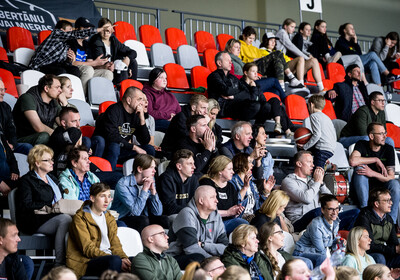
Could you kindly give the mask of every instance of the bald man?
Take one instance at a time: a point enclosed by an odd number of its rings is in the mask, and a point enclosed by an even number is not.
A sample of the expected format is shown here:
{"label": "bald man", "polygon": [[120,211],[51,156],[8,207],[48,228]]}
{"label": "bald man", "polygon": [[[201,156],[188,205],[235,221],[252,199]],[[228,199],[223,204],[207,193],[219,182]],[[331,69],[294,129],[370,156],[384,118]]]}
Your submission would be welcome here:
{"label": "bald man", "polygon": [[151,225],[146,227],[142,230],[141,237],[144,248],[143,252],[134,257],[132,264],[132,273],[136,274],[140,279],[159,280],[181,280],[182,274],[177,261],[172,257],[165,254],[163,252],[169,248],[168,237],[163,228],[159,225]]}
{"label": "bald man", "polygon": [[223,254],[224,250],[229,242],[227,237],[222,219],[217,210],[217,204],[218,202],[215,189],[210,186],[204,185],[197,188],[194,196],[187,206],[181,210],[175,219],[169,232],[171,244],[168,253],[175,257],[181,269],[185,269],[186,265],[193,261],[201,262],[205,258],[212,256],[219,256]]}

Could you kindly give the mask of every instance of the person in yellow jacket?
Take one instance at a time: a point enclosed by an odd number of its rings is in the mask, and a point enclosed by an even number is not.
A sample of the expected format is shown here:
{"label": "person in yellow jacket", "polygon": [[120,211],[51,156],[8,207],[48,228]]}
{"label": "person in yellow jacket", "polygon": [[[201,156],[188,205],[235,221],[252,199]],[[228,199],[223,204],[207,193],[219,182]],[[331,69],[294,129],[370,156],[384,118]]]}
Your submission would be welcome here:
{"label": "person in yellow jacket", "polygon": [[109,269],[120,272],[123,271],[130,271],[131,262],[123,250],[117,234],[117,226],[115,218],[106,210],[111,201],[110,187],[103,183],[94,183],[90,190],[90,200],[85,201],[80,210],[77,211],[70,226],[67,248],[66,265],[74,271],[78,279],[85,275],[88,276],[100,276],[104,271]]}

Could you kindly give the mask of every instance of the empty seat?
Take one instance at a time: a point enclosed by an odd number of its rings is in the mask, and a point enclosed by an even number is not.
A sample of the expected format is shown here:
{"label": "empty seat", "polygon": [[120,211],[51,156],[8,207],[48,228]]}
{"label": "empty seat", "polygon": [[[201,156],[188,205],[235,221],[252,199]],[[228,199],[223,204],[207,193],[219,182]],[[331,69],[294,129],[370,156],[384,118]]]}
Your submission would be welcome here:
{"label": "empty seat", "polygon": [[98,113],[99,115],[105,112],[109,106],[116,103],[115,101],[107,101],[103,102],[99,105],[99,109]]}
{"label": "empty seat", "polygon": [[171,27],[172,28],[168,28],[165,30],[165,34],[166,44],[170,46],[174,52],[175,51],[176,51],[180,45],[188,45],[187,39],[185,33],[181,30],[177,28]]}
{"label": "empty seat", "polygon": [[[392,83],[392,87],[398,91],[400,90],[400,81],[395,81],[397,82]],[[400,75],[400,69],[394,69],[390,72],[395,75]]]}
{"label": "empty seat", "polygon": [[5,93],[3,98],[4,102],[6,102],[11,108],[12,109],[13,109],[15,104],[17,100],[18,99],[14,96],[10,94],[6,93]]}
{"label": "empty seat", "polygon": [[168,63],[163,67],[167,75],[167,87],[170,88],[176,89],[185,90],[189,89],[189,85],[184,68],[181,66],[177,64],[172,63]]}
{"label": "empty seat", "polygon": [[71,74],[67,74],[65,73],[58,76],[62,76],[67,77],[70,79],[72,85],[73,91],[72,95],[72,99],[78,99],[83,101],[87,101],[86,100],[82,84],[81,79],[76,76]]}
{"label": "empty seat", "polygon": [[158,165],[158,173],[159,177],[164,171],[165,173],[165,171],[168,166],[170,162],[171,161],[167,160],[162,162]]}
{"label": "empty seat", "polygon": [[96,124],[95,123],[91,109],[89,104],[84,101],[77,99],[69,99],[68,102],[76,106],[80,114],[80,125],[83,126],[90,125],[88,126],[93,126]]}
{"label": "empty seat", "polygon": [[125,227],[118,227],[117,235],[119,239],[122,246],[122,249],[126,255],[130,257],[134,257],[135,256],[143,251],[143,246],[139,232],[131,228]]}
{"label": "empty seat", "polygon": [[139,66],[146,66],[146,67],[150,66],[150,64],[146,50],[146,49],[143,43],[142,42],[131,40],[129,40],[124,42],[125,45],[136,51],[137,55],[136,60]]}
{"label": "empty seat", "polygon": [[151,56],[152,66],[158,67],[162,67],[166,64],[171,63],[175,63],[175,61],[173,53],[171,47],[165,44],[161,43],[156,43],[151,46]]}
{"label": "empty seat", "polygon": [[221,51],[225,50],[226,43],[231,39],[233,39],[235,38],[231,35],[227,34],[218,34],[216,38],[218,46],[218,49]]}
{"label": "empty seat", "polygon": [[212,72],[216,70],[217,70],[217,66],[215,62],[215,57],[216,55],[219,51],[215,49],[208,49],[204,51],[204,57],[203,55],[204,61],[204,66],[206,67]]}
{"label": "empty seat", "polygon": [[50,30],[43,30],[39,32],[38,37],[38,45],[42,44],[43,41],[50,35],[52,31]]}
{"label": "empty seat", "polygon": [[8,56],[7,55],[7,51],[2,47],[0,47],[0,60],[5,62],[9,62]]}
{"label": "empty seat", "polygon": [[152,45],[156,43],[163,43],[162,38],[160,32],[158,28],[150,25],[143,25],[139,27],[139,29],[140,41],[144,44],[147,49],[149,50]]}
{"label": "empty seat", "polygon": [[285,98],[285,102],[286,110],[288,116],[294,123],[301,124],[305,118],[309,117],[309,114],[306,102],[304,98],[298,95],[292,94],[293,95],[289,95]]}
{"label": "empty seat", "polygon": [[130,159],[129,159],[123,163],[123,169],[122,167],[123,174],[124,176],[128,176],[132,174],[134,159],[134,158]]}
{"label": "empty seat", "polygon": [[395,144],[395,148],[398,149],[400,148],[400,128],[397,126],[391,123],[386,123],[387,132],[387,136],[393,139],[393,140]]}
{"label": "empty seat", "polygon": [[14,78],[13,74],[10,71],[0,68],[0,77],[1,77],[3,82],[6,89],[6,92],[17,98],[18,98],[18,94]]}
{"label": "empty seat", "polygon": [[324,113],[332,120],[337,118],[334,109],[332,102],[329,100],[325,100],[326,102],[324,109],[321,111]]}
{"label": "empty seat", "polygon": [[88,83],[88,96],[89,104],[94,105],[99,105],[103,102],[108,101],[112,101],[117,102],[117,98],[114,90],[114,86],[112,82],[109,80],[105,78],[101,77],[95,77],[91,79],[90,79]]}
{"label": "empty seat", "polygon": [[89,157],[89,160],[95,165],[102,171],[112,171],[111,165],[109,161],[103,158],[94,156],[90,156],[92,157]]}
{"label": "empty seat", "polygon": [[29,165],[27,161],[27,155],[22,154],[18,153],[14,153],[14,155],[16,159],[18,164],[18,168],[20,173],[19,175],[22,176],[29,172]]}
{"label": "empty seat", "polygon": [[35,50],[32,35],[30,31],[24,28],[20,27],[11,27],[7,29],[7,46],[9,51],[13,52],[17,49],[23,47],[29,48],[33,50]]}
{"label": "empty seat", "polygon": [[207,88],[207,78],[211,73],[211,72],[208,68],[201,66],[196,66],[191,69],[191,83],[193,88],[195,88],[202,87]]}
{"label": "empty seat", "polygon": [[128,40],[137,40],[137,38],[135,30],[133,25],[127,22],[122,21],[118,21],[114,23],[114,34],[121,43],[123,43]]}
{"label": "empty seat", "polygon": [[396,126],[400,126],[400,106],[396,104],[390,103],[385,106],[386,118],[387,121],[393,122]]}
{"label": "empty seat", "polygon": [[196,33],[195,31],[194,38],[195,44],[197,51],[201,54],[207,49],[217,49],[216,46],[214,38],[212,34],[208,32],[204,31],[197,31]]}
{"label": "empty seat", "polygon": [[200,58],[199,57],[197,51],[193,46],[187,45],[183,45],[178,47],[177,52],[177,63],[183,67],[185,69],[190,69],[196,66],[201,66]]}
{"label": "empty seat", "polygon": [[86,125],[82,125],[84,126],[80,126],[80,129],[82,133],[82,136],[91,138],[94,132],[95,128],[94,126]]}
{"label": "empty seat", "polygon": [[271,92],[264,92],[263,94],[267,101],[272,98],[278,98],[281,102],[281,97],[280,99],[279,95],[276,94]]}
{"label": "empty seat", "polygon": [[38,80],[39,82],[40,78],[44,76],[45,74],[39,71],[35,70],[25,70],[25,71],[21,73],[21,83],[28,86],[28,88],[32,87],[33,86],[38,85]]}
{"label": "empty seat", "polygon": [[154,145],[159,146],[160,146],[165,135],[165,133],[160,131],[155,131],[154,140]]}
{"label": "empty seat", "polygon": [[34,50],[27,48],[23,47],[15,50],[14,55],[14,62],[27,66],[28,66],[32,57],[34,53]]}
{"label": "empty seat", "polygon": [[326,67],[328,77],[333,83],[342,82],[345,80],[345,71],[344,66],[338,63],[328,63]]}
{"label": "empty seat", "polygon": [[132,86],[136,87],[142,90],[143,88],[143,84],[141,82],[131,79],[125,79],[127,80],[123,80],[120,85],[120,98],[122,101],[122,98],[127,88],[131,87]]}

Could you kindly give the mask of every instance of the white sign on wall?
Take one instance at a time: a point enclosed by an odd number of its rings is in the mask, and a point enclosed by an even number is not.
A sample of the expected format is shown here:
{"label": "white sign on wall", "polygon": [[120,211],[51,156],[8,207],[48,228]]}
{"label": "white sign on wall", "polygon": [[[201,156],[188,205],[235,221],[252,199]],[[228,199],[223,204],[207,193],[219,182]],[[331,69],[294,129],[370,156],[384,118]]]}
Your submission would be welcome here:
{"label": "white sign on wall", "polygon": [[300,2],[300,7],[301,11],[306,11],[311,12],[322,13],[322,7],[321,0],[299,0]]}

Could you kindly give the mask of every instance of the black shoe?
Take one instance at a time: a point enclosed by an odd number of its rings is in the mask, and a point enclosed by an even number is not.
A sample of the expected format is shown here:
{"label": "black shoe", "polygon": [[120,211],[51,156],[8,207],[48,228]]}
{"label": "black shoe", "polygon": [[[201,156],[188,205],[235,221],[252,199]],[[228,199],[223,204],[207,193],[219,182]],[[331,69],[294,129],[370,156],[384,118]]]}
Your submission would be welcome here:
{"label": "black shoe", "polygon": [[303,84],[299,83],[298,85],[294,86],[289,85],[290,88],[296,89],[297,87],[297,89],[300,88],[304,88],[305,86]]}
{"label": "black shoe", "polygon": [[395,82],[400,80],[400,75],[395,75],[390,73],[386,76],[386,80],[388,84]]}

